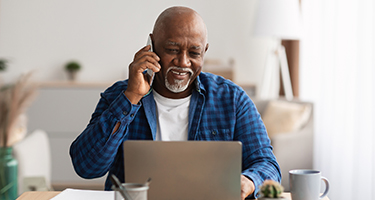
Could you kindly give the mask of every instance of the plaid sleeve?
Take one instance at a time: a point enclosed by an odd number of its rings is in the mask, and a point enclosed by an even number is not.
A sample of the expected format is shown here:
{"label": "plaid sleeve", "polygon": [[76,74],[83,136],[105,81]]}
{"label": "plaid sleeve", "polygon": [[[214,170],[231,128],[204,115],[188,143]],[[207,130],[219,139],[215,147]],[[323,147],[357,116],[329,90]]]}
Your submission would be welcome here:
{"label": "plaid sleeve", "polygon": [[[101,98],[92,116],[89,124],[86,128],[76,139],[71,145],[70,150],[71,159],[75,170],[78,175],[84,178],[95,178],[100,177],[106,174],[114,160],[118,149],[122,142],[127,136],[128,130],[128,126],[133,120],[141,105],[132,105],[130,101],[127,99],[122,90],[116,88],[101,94]],[[119,121],[120,125],[118,130],[112,134],[115,126]]]}
{"label": "plaid sleeve", "polygon": [[242,174],[252,180],[255,186],[255,192],[249,197],[254,198],[258,197],[259,188],[265,179],[271,179],[280,182],[281,178],[280,168],[272,151],[272,147],[266,129],[258,111],[257,110],[255,105],[247,95],[243,94],[239,96],[239,105],[242,105],[237,110],[236,132],[238,139],[243,143],[243,151]]}

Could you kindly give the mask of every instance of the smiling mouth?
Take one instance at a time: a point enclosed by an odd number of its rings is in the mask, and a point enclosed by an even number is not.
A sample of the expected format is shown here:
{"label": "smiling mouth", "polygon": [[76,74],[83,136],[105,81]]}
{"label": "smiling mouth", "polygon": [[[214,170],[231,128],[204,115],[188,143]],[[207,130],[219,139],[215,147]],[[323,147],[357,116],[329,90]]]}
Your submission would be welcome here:
{"label": "smiling mouth", "polygon": [[188,74],[190,72],[179,72],[172,70],[171,71],[172,73],[178,75],[184,76]]}
{"label": "smiling mouth", "polygon": [[176,80],[182,80],[187,78],[188,77],[189,77],[195,73],[190,69],[188,68],[174,67],[170,67],[166,73],[171,72],[172,77]]}

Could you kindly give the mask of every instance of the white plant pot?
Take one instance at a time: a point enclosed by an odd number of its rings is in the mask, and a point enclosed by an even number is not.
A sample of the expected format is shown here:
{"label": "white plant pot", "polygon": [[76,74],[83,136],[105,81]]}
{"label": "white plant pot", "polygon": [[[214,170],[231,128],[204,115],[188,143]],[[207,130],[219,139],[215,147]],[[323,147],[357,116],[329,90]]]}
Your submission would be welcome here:
{"label": "white plant pot", "polygon": [[76,81],[77,79],[77,77],[78,71],[70,71],[66,72],[68,73],[68,79],[71,81]]}

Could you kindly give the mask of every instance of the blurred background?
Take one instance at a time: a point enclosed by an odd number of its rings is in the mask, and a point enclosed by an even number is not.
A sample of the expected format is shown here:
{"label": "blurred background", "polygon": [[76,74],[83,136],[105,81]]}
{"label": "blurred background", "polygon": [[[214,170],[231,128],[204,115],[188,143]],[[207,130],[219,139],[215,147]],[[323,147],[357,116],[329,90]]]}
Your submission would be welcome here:
{"label": "blurred background", "polygon": [[[28,134],[39,128],[46,131],[51,148],[51,173],[50,182],[55,189],[61,190],[67,187],[98,189],[103,188],[104,179],[84,180],[75,175],[68,153],[70,144],[74,139],[86,126],[102,91],[116,81],[126,79],[128,75],[128,67],[135,53],[146,44],[147,38],[157,17],[165,8],[175,5],[181,5],[193,8],[203,17],[208,29],[208,41],[210,46],[205,58],[206,63],[203,70],[215,73],[230,79],[242,87],[254,101],[283,99],[313,103],[313,129],[311,167],[322,171],[322,175],[328,178],[331,184],[330,199],[375,199],[375,127],[375,82],[375,29],[375,3],[371,0],[306,0],[296,1],[298,10],[294,12],[294,4],[284,3],[291,13],[297,13],[296,17],[298,25],[288,37],[261,32],[257,23],[267,27],[282,26],[281,30],[291,30],[287,22],[272,22],[262,21],[260,14],[264,14],[272,19],[281,18],[285,15],[274,11],[260,10],[261,0],[206,1],[194,0],[129,1],[125,0],[55,0],[51,1],[37,0],[0,0],[0,59],[6,61],[6,69],[0,72],[0,80],[4,83],[12,82],[22,74],[33,71],[33,77],[41,86],[37,97],[28,110]],[[72,61],[79,63],[80,68],[74,80],[70,80],[65,66]],[[283,63],[283,58],[278,50],[282,43],[285,48],[287,63]],[[292,99],[286,97],[289,85],[292,92]],[[278,5],[271,8],[279,11],[283,6]],[[283,69],[287,69],[288,77],[284,77]],[[280,148],[289,149],[288,144]],[[277,3],[270,1],[271,7]]]}
{"label": "blurred background", "polygon": [[173,5],[184,5],[193,8],[200,13],[207,25],[209,32],[210,49],[205,57],[218,60],[224,63],[228,63],[230,59],[234,60],[239,73],[235,73],[236,82],[249,83],[255,83],[260,80],[262,69],[256,66],[264,66],[265,57],[261,55],[266,53],[268,40],[256,39],[251,36],[256,1],[236,1],[232,2],[220,1],[214,3],[207,1],[142,1],[138,2],[122,1],[116,1],[106,2],[98,0],[92,1],[45,1],[39,0],[30,2],[21,0],[11,1],[3,0],[0,5],[0,26],[1,30],[0,43],[1,57],[9,60],[9,68],[2,76],[6,79],[14,78],[22,72],[30,70],[37,70],[38,80],[53,81],[66,79],[63,67],[68,60],[76,60],[81,63],[82,69],[78,81],[111,82],[127,78],[128,65],[132,60],[135,53],[146,44],[148,34],[152,32],[153,25],[157,17],[164,9]]}

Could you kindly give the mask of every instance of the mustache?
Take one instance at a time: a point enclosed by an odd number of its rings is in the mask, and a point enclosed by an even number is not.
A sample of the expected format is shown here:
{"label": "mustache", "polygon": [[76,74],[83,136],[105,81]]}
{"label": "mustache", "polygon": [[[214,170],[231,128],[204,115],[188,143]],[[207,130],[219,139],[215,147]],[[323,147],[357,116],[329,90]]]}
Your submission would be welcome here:
{"label": "mustache", "polygon": [[193,70],[189,68],[184,68],[175,66],[171,66],[173,67],[168,68],[166,73],[167,73],[171,70],[176,70],[180,71],[187,72],[191,73],[192,76],[194,74]]}

